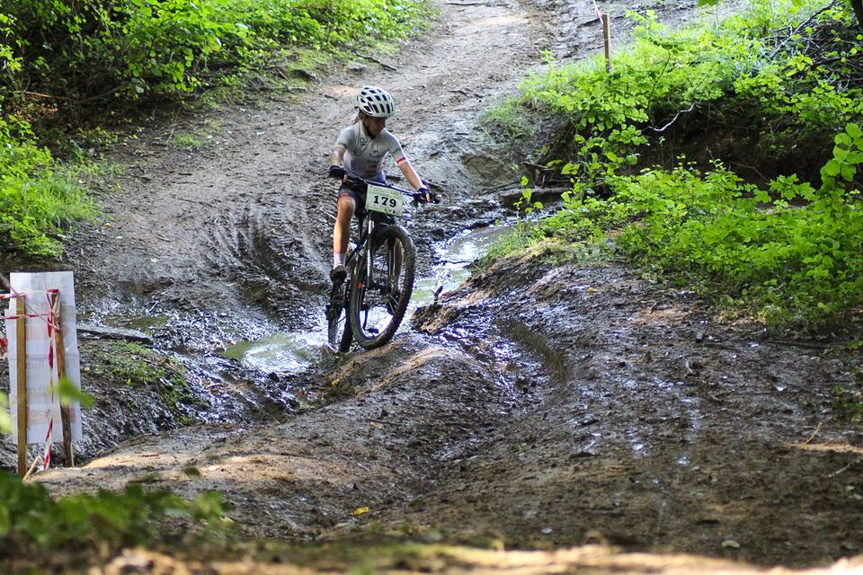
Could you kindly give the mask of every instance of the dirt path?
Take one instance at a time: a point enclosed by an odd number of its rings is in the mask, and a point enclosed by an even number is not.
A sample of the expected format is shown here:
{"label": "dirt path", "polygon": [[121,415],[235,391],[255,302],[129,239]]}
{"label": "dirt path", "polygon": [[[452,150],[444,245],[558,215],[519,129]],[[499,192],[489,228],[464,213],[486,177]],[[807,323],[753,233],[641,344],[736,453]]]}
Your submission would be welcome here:
{"label": "dirt path", "polygon": [[[483,185],[504,177],[488,171],[505,163],[476,153],[483,136],[469,124],[493,97],[513,88],[526,69],[537,62],[548,38],[536,19],[509,2],[440,4],[443,15],[431,34],[400,54],[376,55],[385,67],[365,60],[314,85],[301,97],[263,110],[237,109],[223,115],[209,145],[188,152],[165,146],[184,125],[156,126],[129,143],[123,157],[141,157],[128,171],[122,193],[104,198],[113,217],[110,225],[88,231],[75,259],[84,314],[95,320],[150,312],[168,317],[163,333],[182,332],[184,351],[210,353],[228,341],[280,329],[324,329],[308,322],[322,319],[323,297],[328,288],[335,185],[324,177],[327,154],[339,130],[352,120],[355,87],[372,83],[386,86],[398,99],[398,114],[389,124],[423,176],[441,187],[447,201],[424,212],[423,221],[406,221],[430,264],[430,241],[456,232],[475,220],[493,221],[495,214],[483,212]],[[308,392],[338,400],[277,427],[237,424],[191,428],[137,439],[79,469],[53,471],[40,479],[61,493],[100,487],[118,488],[135,479],[189,493],[209,489],[224,490],[242,518],[261,535],[315,535],[347,520],[356,507],[398,505],[419,495],[434,479],[435,457],[446,443],[459,450],[486,431],[469,423],[482,414],[492,419],[508,402],[509,390],[487,386],[487,369],[460,350],[430,345],[420,336],[405,336],[382,351],[326,360],[315,377],[320,388]],[[202,471],[197,481],[185,481],[189,465]],[[375,378],[371,400],[361,389]],[[432,387],[403,385],[415,377]]]}
{"label": "dirt path", "polygon": [[[358,86],[374,83],[385,86],[398,97],[398,113],[389,124],[424,177],[442,187],[449,205],[427,215],[429,220],[446,220],[448,212],[477,191],[460,157],[480,139],[466,124],[492,95],[512,87],[523,71],[537,61],[544,41],[531,17],[504,4],[459,6],[444,3],[443,23],[434,30],[434,39],[421,40],[397,55],[372,54],[384,67],[359,56],[350,69],[338,71],[294,98],[276,98],[284,101],[264,110],[235,108],[208,120],[217,126],[204,148],[185,151],[166,147],[186,126],[169,125],[146,131],[134,141],[125,142],[132,152],[121,150],[123,159],[140,157],[128,170],[122,195],[105,198],[115,216],[110,226],[99,230],[102,242],[81,247],[82,289],[97,294],[106,293],[106,301],[89,302],[94,310],[112,309],[114,301],[178,308],[225,308],[225,298],[236,298],[253,313],[251,325],[261,323],[260,304],[270,304],[269,309],[290,328],[307,328],[304,312],[318,306],[328,281],[335,187],[325,176],[326,158],[340,129],[350,123],[353,116],[353,97]],[[99,267],[85,264],[98,258]]]}
{"label": "dirt path", "polygon": [[[772,343],[750,327],[715,324],[689,293],[664,292],[612,265],[550,267],[539,260],[503,263],[419,314],[415,329],[379,351],[325,358],[308,377],[308,391],[324,404],[275,425],[236,423],[195,427],[136,439],[76,470],[54,470],[39,479],[58,495],[139,481],[188,495],[214,489],[226,493],[234,518],[257,536],[334,539],[367,534],[406,535],[426,540],[551,549],[599,541],[634,551],[688,553],[761,565],[816,566],[863,552],[861,427],[845,420],[831,392],[837,384],[853,385],[860,366],[859,353]],[[115,220],[99,231],[103,243],[83,248],[76,261],[83,293],[96,294],[85,311],[97,319],[118,310],[169,312],[169,329],[185,333],[185,350],[210,353],[230,338],[254,336],[278,328],[309,330],[309,318],[319,318],[329,261],[334,188],[323,176],[326,154],[338,130],[349,121],[354,87],[373,82],[389,87],[399,100],[399,113],[392,125],[423,176],[442,185],[447,201],[411,224],[422,250],[465,225],[494,218],[494,194],[486,191],[512,178],[505,165],[480,152],[482,136],[471,123],[492,97],[513,86],[546,47],[573,47],[586,38],[592,5],[554,4],[552,13],[566,9],[567,18],[540,18],[509,2],[442,4],[441,26],[402,54],[382,58],[396,71],[362,60],[366,67],[337,72],[298,98],[265,110],[237,109],[225,114],[209,145],[188,153],[165,147],[177,126],[146,130],[131,152],[141,158],[121,194],[107,198]],[[575,36],[567,40],[553,34],[557,26]]]}

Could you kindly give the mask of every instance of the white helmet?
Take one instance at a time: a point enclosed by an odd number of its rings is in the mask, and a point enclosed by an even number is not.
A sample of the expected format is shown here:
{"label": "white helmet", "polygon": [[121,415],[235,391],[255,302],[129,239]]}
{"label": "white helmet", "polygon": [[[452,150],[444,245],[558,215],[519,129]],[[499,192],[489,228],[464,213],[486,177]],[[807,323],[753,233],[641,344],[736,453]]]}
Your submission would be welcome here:
{"label": "white helmet", "polygon": [[382,88],[374,86],[364,86],[356,96],[357,107],[362,112],[368,116],[379,118],[387,118],[391,116],[395,113],[395,104],[394,100],[390,94]]}

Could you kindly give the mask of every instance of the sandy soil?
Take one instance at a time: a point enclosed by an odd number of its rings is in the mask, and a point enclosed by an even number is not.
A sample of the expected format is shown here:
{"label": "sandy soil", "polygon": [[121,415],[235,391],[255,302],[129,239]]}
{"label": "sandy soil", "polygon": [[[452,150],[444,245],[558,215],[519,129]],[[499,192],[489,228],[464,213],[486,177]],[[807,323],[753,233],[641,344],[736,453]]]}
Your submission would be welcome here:
{"label": "sandy soil", "polygon": [[[234,519],[252,536],[328,542],[380,536],[520,549],[565,549],[590,543],[649,553],[640,564],[605,550],[596,555],[533,555],[523,572],[753,572],[757,566],[819,567],[863,553],[863,482],[860,478],[863,431],[836,402],[836,386],[860,387],[860,355],[833,343],[772,341],[756,326],[722,324],[691,293],[662,290],[614,263],[555,266],[538,257],[500,263],[419,313],[412,330],[378,351],[324,357],[308,374],[281,374],[315,402],[274,424],[243,417],[135,438],[80,468],[53,470],[38,477],[55,494],[121,487],[133,481],[190,495],[213,489],[225,492]],[[120,158],[133,158],[120,192],[103,197],[112,225],[84,231],[73,256],[85,313],[95,322],[114,314],[167,316],[160,346],[208,355],[232,338],[253,337],[277,328],[307,330],[324,305],[335,188],[324,178],[327,152],[339,130],[351,120],[351,97],[356,87],[370,82],[387,86],[398,98],[399,114],[391,124],[422,176],[438,184],[446,199],[410,225],[422,251],[502,212],[496,192],[518,176],[487,150],[476,115],[541,61],[542,49],[578,57],[600,46],[590,4],[560,2],[534,6],[494,2],[441,2],[442,19],[421,41],[376,63],[361,58],[304,91],[264,106],[224,110],[207,146],[187,151],[166,145],[183,126],[156,123],[122,146]],[[443,563],[439,570],[510,570],[476,558]],[[686,19],[694,12],[687,6],[656,5],[671,22]],[[261,565],[229,568],[209,565],[206,572],[263,572]],[[602,9],[619,17],[625,6],[605,4]],[[835,571],[852,571],[860,561],[836,564]]]}

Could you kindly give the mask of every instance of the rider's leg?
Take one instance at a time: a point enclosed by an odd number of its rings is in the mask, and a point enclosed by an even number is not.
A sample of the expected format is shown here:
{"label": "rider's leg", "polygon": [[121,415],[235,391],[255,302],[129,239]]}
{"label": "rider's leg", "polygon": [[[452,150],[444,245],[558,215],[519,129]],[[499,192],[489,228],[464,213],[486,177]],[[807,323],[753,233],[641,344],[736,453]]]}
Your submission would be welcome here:
{"label": "rider's leg", "polygon": [[350,226],[356,207],[356,202],[350,195],[344,194],[339,197],[338,202],[338,211],[333,233],[333,269],[342,268],[339,274],[342,280],[344,279],[343,272],[350,236]]}

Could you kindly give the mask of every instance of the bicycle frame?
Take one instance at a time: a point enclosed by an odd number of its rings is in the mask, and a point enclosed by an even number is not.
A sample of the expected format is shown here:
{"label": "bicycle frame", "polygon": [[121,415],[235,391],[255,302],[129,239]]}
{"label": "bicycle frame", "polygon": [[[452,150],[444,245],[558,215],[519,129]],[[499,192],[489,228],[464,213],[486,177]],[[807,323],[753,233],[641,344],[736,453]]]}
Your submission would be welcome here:
{"label": "bicycle frame", "polygon": [[[390,217],[383,213],[369,210],[364,208],[355,215],[359,222],[360,235],[356,246],[351,250],[346,259],[346,268],[350,270],[350,265],[360,251],[366,259],[367,269],[371,269],[371,251],[369,242],[377,226],[386,226],[389,222],[385,221]],[[411,198],[415,202],[420,198],[421,194],[385,184],[360,178],[349,178],[349,183],[353,181],[354,185],[361,184],[366,187],[370,184],[397,191]],[[373,279],[370,277],[366,280],[371,284]]]}
{"label": "bicycle frame", "polygon": [[374,271],[372,264],[373,249],[372,240],[373,236],[376,229],[385,227],[388,223],[385,215],[375,212],[371,212],[364,210],[362,214],[358,215],[360,235],[357,244],[354,248],[348,255],[346,263],[346,267],[350,270],[349,279],[356,273],[356,262],[358,258],[365,258],[365,264],[366,275],[364,283],[364,289],[375,285]]}
{"label": "bicycle frame", "polygon": [[[329,336],[331,345],[338,345],[341,351],[347,351],[351,339],[367,350],[385,344],[395,333],[404,315],[413,287],[415,267],[415,249],[408,232],[393,219],[402,213],[403,201],[398,194],[411,197],[415,203],[423,198],[424,194],[405,190],[379,182],[349,177],[344,182],[358,193],[365,194],[363,207],[356,210],[358,238],[355,245],[349,249],[345,263],[348,273],[344,284],[334,285],[328,310]],[[350,322],[339,336],[341,321]],[[341,318],[341,309],[346,313],[343,321]]]}

